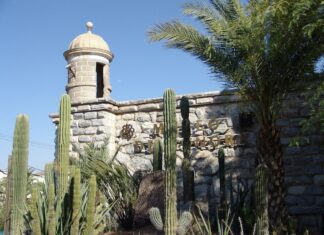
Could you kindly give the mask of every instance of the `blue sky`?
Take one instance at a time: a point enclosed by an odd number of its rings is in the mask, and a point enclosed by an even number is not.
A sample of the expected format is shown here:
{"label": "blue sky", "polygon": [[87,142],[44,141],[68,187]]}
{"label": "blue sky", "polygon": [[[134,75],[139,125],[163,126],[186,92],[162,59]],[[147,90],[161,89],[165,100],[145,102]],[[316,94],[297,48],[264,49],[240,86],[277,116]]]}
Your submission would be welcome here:
{"label": "blue sky", "polygon": [[53,1],[39,0],[20,1],[16,0],[0,0],[0,98],[0,169],[5,169],[7,164],[7,158],[11,151],[13,130],[17,114],[22,113],[28,114],[30,118],[30,146],[29,165],[34,167],[43,169],[44,164],[54,159],[54,126],[47,115],[57,111],[60,97],[65,91],[65,86],[67,81],[66,62],[63,57],[63,53],[67,48],[70,42],[78,35],[85,32],[85,23],[91,20],[94,24],[94,33],[101,35],[108,43],[115,57],[111,65],[112,98],[118,101],[146,98],[160,97],[166,88],[173,88],[177,94],[183,94],[219,90],[223,87],[214,80],[207,67],[193,57],[178,50],[167,49],[160,43],[149,43],[145,33],[155,24],[175,19],[192,24],[191,19],[182,15],[181,6],[188,1],[180,0],[163,0],[158,1],[146,0],[133,1],[81,0],[57,0]]}

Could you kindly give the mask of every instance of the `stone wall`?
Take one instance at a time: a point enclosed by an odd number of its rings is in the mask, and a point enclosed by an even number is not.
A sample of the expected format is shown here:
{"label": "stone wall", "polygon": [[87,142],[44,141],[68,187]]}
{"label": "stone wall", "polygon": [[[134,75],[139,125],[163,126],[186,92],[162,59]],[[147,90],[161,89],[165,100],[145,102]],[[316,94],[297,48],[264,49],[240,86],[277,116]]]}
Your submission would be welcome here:
{"label": "stone wall", "polygon": [[[234,187],[238,184],[245,189],[250,189],[253,183],[256,151],[256,132],[258,127],[255,117],[250,116],[248,123],[243,123],[241,113],[248,113],[247,108],[240,102],[239,97],[232,93],[211,92],[207,93],[187,95],[190,103],[190,114],[189,118],[192,124],[192,165],[195,170],[195,195],[198,203],[205,213],[215,211],[219,200],[219,188],[217,151],[220,146],[225,147],[227,179],[231,177]],[[138,171],[150,171],[152,167],[152,161],[151,146],[154,139],[163,137],[163,127],[162,98],[122,102],[116,102],[112,100],[98,99],[85,103],[72,103],[72,156],[77,157],[77,148],[81,149],[86,143],[95,142],[102,145],[108,137],[108,147],[111,155],[119,144],[120,148],[116,159],[127,166],[134,173]],[[286,174],[287,195],[286,200],[289,207],[289,212],[299,218],[300,224],[314,230],[322,229],[324,206],[324,162],[323,147],[324,137],[316,134],[310,136],[309,143],[299,147],[290,147],[289,143],[291,138],[298,134],[301,120],[307,116],[308,112],[306,105],[298,95],[292,94],[285,103],[278,125],[282,126],[282,142],[284,150],[284,159]],[[180,167],[183,158],[181,148],[181,117],[179,108],[180,96],[176,98],[178,102],[177,117],[179,129],[177,159],[177,166]],[[181,200],[181,171],[179,171],[178,184],[179,199]],[[50,116],[54,122],[58,122],[57,113]]]}

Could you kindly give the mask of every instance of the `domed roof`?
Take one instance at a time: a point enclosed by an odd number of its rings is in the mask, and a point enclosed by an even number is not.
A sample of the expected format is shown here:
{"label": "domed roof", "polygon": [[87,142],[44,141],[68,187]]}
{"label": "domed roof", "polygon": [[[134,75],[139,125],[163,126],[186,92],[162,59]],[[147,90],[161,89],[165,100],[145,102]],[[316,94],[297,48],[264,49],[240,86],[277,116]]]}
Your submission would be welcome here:
{"label": "domed roof", "polygon": [[86,25],[88,32],[80,35],[75,38],[70,44],[68,50],[81,49],[86,49],[84,48],[91,49],[97,49],[101,50],[110,51],[110,49],[108,45],[104,39],[98,35],[97,35],[93,33],[92,34],[93,24],[92,22],[87,22]]}

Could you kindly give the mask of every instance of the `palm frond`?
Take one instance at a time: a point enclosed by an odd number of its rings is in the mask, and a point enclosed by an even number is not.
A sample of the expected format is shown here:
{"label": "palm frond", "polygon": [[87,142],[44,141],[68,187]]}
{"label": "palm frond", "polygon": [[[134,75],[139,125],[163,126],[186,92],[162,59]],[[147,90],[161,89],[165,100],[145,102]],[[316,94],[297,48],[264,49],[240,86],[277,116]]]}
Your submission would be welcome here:
{"label": "palm frond", "polygon": [[211,38],[204,35],[199,32],[191,26],[182,24],[182,23],[175,21],[171,22],[162,24],[156,26],[147,33],[151,41],[156,41],[165,40],[165,45],[170,48],[176,48],[181,49],[193,55],[208,65],[213,73],[223,78],[225,74],[229,78],[233,76],[233,72],[237,67],[240,59],[236,55],[235,49],[228,47],[221,41],[213,41]]}

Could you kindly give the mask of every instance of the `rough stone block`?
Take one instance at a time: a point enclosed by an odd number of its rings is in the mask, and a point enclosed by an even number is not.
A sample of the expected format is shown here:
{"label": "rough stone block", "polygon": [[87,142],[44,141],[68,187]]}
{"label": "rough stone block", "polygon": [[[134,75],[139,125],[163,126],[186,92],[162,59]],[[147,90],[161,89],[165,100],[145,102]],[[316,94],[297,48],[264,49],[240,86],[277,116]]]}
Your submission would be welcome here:
{"label": "rough stone block", "polygon": [[89,127],[87,128],[86,128],[84,132],[86,135],[90,135],[98,133],[97,132],[97,128],[93,127]]}
{"label": "rough stone block", "polygon": [[89,112],[84,114],[84,119],[88,120],[91,119],[96,119],[97,117],[97,112]]}
{"label": "rough stone block", "polygon": [[85,120],[80,120],[78,124],[79,127],[84,128],[91,126],[91,121]]}
{"label": "rough stone block", "polygon": [[301,148],[299,147],[287,147],[285,148],[284,149],[284,154],[287,155],[295,155],[300,153],[301,152]]}
{"label": "rough stone block", "polygon": [[288,191],[288,194],[295,195],[301,195],[305,193],[306,191],[306,186],[293,186],[289,187],[287,191]]}
{"label": "rough stone block", "polygon": [[315,175],[314,178],[314,182],[315,184],[320,186],[324,186],[324,174],[320,174],[322,175]]}
{"label": "rough stone block", "polygon": [[298,195],[298,196],[291,195],[287,195],[285,199],[286,203],[289,205],[307,206],[314,205],[315,201],[315,197],[313,196],[307,196],[301,195],[303,196]]}
{"label": "rough stone block", "polygon": [[99,135],[97,135],[92,137],[93,141],[97,141],[95,142],[100,141],[105,141],[107,139],[107,135],[103,134]]}
{"label": "rough stone block", "polygon": [[305,154],[316,154],[320,153],[320,148],[316,146],[304,146],[306,147],[302,147],[302,153]]}
{"label": "rough stone block", "polygon": [[78,109],[78,111],[90,111],[91,110],[90,105],[81,105],[77,107]]}
{"label": "rough stone block", "polygon": [[198,200],[203,200],[207,201],[208,199],[208,192],[209,194],[208,190],[209,188],[207,184],[202,184],[198,185],[195,185],[195,198]]}
{"label": "rough stone block", "polygon": [[150,103],[152,104],[143,104],[138,106],[138,110],[141,111],[153,111],[159,109],[159,104],[155,103]]}
{"label": "rough stone block", "polygon": [[82,128],[74,128],[73,131],[73,135],[83,135],[85,132],[86,131]]}
{"label": "rough stone block", "polygon": [[91,137],[87,136],[79,136],[78,140],[79,140],[80,143],[87,143],[91,142]]}
{"label": "rough stone block", "polygon": [[140,113],[136,113],[135,116],[135,120],[139,122],[151,122],[151,115],[150,117],[149,113],[145,113],[141,112]]}
{"label": "rough stone block", "polygon": [[135,119],[135,115],[132,113],[130,114],[125,114],[121,115],[121,119],[126,120],[124,121],[134,120]]}
{"label": "rough stone block", "polygon": [[119,111],[122,113],[134,112],[138,111],[138,107],[136,106],[123,106],[119,108]]}
{"label": "rough stone block", "polygon": [[84,118],[84,114],[82,113],[74,113],[73,115],[73,119],[76,120],[83,119]]}

